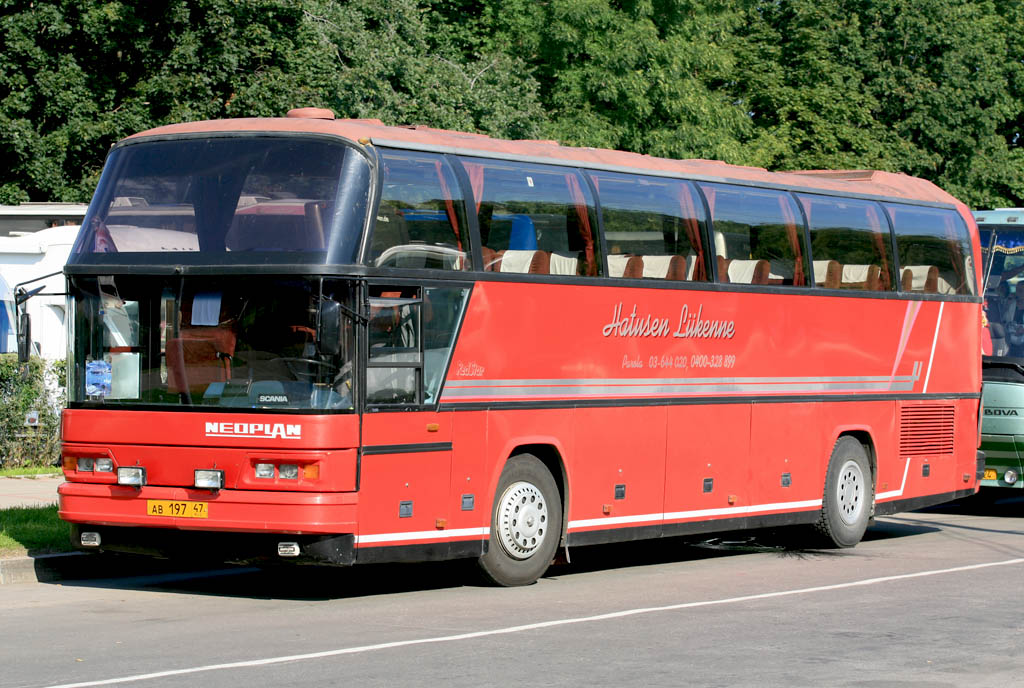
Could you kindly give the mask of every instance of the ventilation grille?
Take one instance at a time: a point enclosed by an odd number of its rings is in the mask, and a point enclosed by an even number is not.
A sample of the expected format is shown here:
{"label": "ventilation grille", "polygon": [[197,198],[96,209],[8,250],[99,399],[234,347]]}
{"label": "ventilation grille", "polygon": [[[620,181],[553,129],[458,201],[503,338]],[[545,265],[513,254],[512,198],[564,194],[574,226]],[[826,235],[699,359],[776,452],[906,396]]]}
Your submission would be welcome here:
{"label": "ventilation grille", "polygon": [[955,422],[955,407],[951,405],[915,405],[902,408],[900,422],[900,456],[930,456],[951,455],[954,450]]}

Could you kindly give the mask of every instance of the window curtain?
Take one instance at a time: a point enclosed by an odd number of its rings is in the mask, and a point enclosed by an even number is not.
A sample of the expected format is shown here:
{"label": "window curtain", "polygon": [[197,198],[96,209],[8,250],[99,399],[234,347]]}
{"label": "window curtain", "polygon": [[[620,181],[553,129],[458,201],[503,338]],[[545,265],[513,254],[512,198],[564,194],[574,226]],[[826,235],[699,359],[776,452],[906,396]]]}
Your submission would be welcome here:
{"label": "window curtain", "polygon": [[595,276],[597,273],[595,259],[594,239],[585,198],[577,175],[574,173],[565,175],[570,194],[580,223],[581,234],[584,242],[584,248],[587,276]]}
{"label": "window curtain", "polygon": [[437,172],[439,181],[444,198],[447,216],[454,232],[458,249],[462,250],[462,244],[459,225],[453,199],[444,173],[443,164],[441,160],[435,160],[435,168]]}
{"label": "window curtain", "polygon": [[794,269],[793,282],[794,286],[804,286],[804,278],[802,252],[802,241],[789,195],[783,194],[779,196],[779,202],[794,259]]}
{"label": "window curtain", "polygon": [[679,200],[683,223],[688,239],[696,254],[694,269],[692,277],[693,281],[707,281],[707,276],[701,234],[694,201],[689,184],[683,183],[679,185]]}
{"label": "window curtain", "polygon": [[[891,290],[891,270],[888,263],[888,257],[884,241],[883,226],[879,217],[876,206],[872,205],[867,210],[867,218],[870,226],[873,232],[873,236],[876,252],[880,260],[881,267],[880,276],[880,284],[881,290],[887,291]],[[887,225],[884,231],[888,231]]]}

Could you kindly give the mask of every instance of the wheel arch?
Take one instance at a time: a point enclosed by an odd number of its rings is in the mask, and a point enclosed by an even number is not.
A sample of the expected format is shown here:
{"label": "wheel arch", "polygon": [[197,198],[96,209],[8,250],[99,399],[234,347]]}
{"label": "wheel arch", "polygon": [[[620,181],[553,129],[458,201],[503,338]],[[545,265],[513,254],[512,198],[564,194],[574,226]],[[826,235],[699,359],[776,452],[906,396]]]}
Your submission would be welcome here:
{"label": "wheel arch", "polygon": [[875,498],[878,488],[878,462],[877,449],[873,437],[868,429],[864,428],[849,428],[841,431],[837,434],[832,444],[832,448],[842,437],[851,437],[859,442],[862,446],[867,456],[871,474],[871,489],[870,514],[873,519],[874,515]]}
{"label": "wheel arch", "polygon": [[877,489],[878,465],[877,448],[873,437],[869,429],[861,427],[853,427],[839,430],[835,435],[828,451],[831,453],[837,442],[844,437],[848,436],[854,438],[861,444],[865,451],[870,465],[872,482],[873,489]]}
{"label": "wheel arch", "polygon": [[[521,454],[531,454],[541,461],[548,470],[556,483],[562,508],[562,520],[559,539],[560,544],[564,544],[568,519],[569,501],[568,488],[569,482],[564,457],[561,449],[553,443],[538,441],[516,444],[507,452],[502,466],[511,458]],[[498,476],[501,472],[501,468],[495,472]]]}

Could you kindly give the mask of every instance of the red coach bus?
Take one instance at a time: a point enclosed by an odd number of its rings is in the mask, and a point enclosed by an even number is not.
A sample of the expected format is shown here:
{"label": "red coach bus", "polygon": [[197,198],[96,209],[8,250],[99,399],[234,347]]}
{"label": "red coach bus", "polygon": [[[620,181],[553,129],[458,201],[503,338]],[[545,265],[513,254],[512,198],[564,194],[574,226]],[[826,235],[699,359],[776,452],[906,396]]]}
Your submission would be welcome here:
{"label": "red coach bus", "polygon": [[560,547],[799,523],[832,546],[855,546],[872,517],[973,494],[977,490],[980,351],[979,245],[976,225],[964,205],[925,180],[871,171],[779,173],[700,160],[680,161],[358,120],[337,122],[328,110],[300,109],[281,119],[246,119],[170,125],[130,137],[113,148],[66,270],[70,311],[69,405],[64,415],[60,513],[81,548],[248,559],[266,557],[336,564],[477,557],[485,574],[503,586],[531,583],[544,573]]}

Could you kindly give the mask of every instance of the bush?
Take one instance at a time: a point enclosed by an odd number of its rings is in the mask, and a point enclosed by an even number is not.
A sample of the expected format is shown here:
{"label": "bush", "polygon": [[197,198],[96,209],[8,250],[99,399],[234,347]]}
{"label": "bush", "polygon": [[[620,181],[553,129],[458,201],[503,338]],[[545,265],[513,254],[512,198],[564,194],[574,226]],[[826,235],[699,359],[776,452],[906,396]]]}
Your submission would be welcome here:
{"label": "bush", "polygon": [[[0,354],[0,467],[9,468],[57,465],[60,459],[60,411],[64,401],[64,361],[48,362],[35,356],[26,365],[19,364],[16,354]],[[26,427],[26,415],[32,411],[38,412],[38,426]]]}

